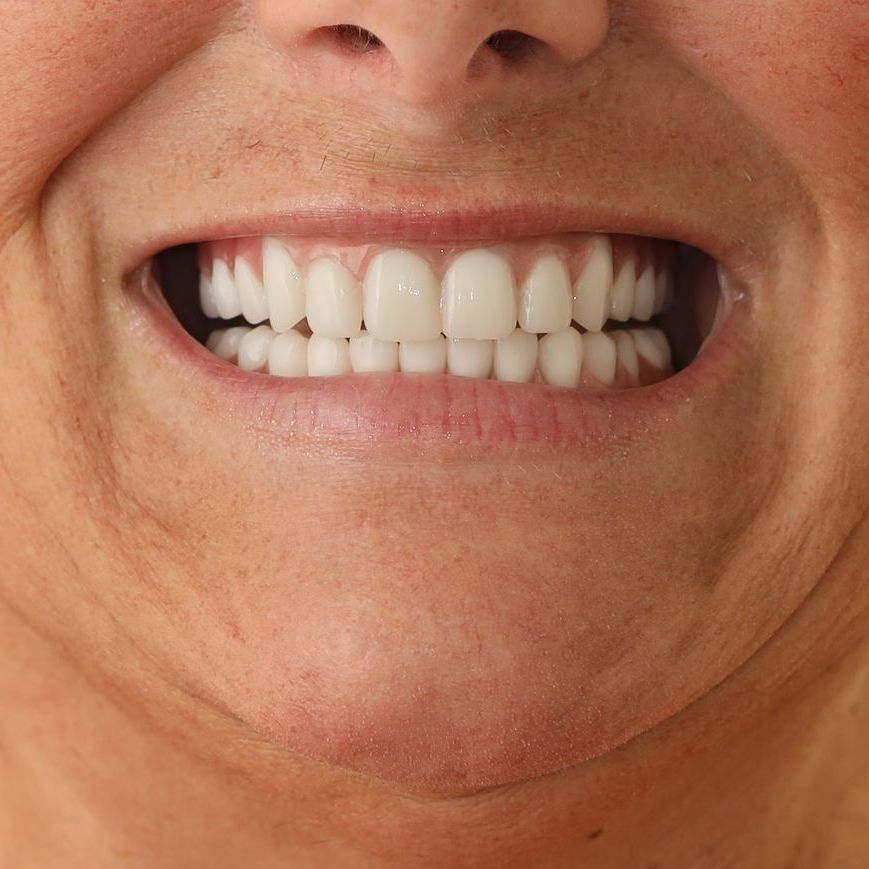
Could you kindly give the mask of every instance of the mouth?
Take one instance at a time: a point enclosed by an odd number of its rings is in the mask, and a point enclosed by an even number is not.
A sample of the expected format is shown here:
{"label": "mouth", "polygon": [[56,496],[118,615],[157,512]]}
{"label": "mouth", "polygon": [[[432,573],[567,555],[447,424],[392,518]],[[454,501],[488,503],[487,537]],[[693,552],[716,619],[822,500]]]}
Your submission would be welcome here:
{"label": "mouth", "polygon": [[[158,252],[136,271],[146,295],[169,315],[163,320],[212,376],[240,393],[277,395],[277,406],[313,398],[320,410],[326,400],[336,401],[360,424],[359,406],[373,412],[372,398],[389,396],[391,420],[401,429],[425,427],[417,410],[424,403],[447,429],[473,405],[478,430],[485,420],[487,402],[503,416],[506,403],[515,434],[516,404],[528,403],[526,421],[554,403],[584,412],[597,403],[646,396],[694,368],[725,330],[738,295],[713,257],[685,243],[635,235],[573,232],[489,242],[406,244],[367,239],[340,240],[286,235],[237,236],[176,245]],[[305,410],[297,404],[291,413],[295,422]]]}

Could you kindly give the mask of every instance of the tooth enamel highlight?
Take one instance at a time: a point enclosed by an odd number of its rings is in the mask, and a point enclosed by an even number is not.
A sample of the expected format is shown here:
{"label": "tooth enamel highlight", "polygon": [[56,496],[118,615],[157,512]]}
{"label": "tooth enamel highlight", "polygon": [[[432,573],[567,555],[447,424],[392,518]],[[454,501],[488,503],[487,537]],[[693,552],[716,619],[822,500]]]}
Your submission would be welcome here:
{"label": "tooth enamel highlight", "polygon": [[583,335],[583,369],[593,376],[600,383],[606,386],[610,386],[614,383],[617,364],[617,354],[615,342],[603,332],[590,332]]}
{"label": "tooth enamel highlight", "polygon": [[631,333],[626,331],[620,331],[611,334],[616,344],[617,358],[618,362],[631,377],[635,378],[639,376],[639,363],[637,351]]}
{"label": "tooth enamel highlight", "polygon": [[399,368],[399,344],[394,341],[382,341],[364,332],[361,335],[350,339],[350,354],[353,371],[357,373],[384,372],[397,372]]}
{"label": "tooth enamel highlight", "polygon": [[298,324],[305,316],[305,298],[304,285],[301,273],[289,252],[279,241],[267,237],[263,243],[263,280],[269,311],[271,327],[278,333],[287,332]]}
{"label": "tooth enamel highlight", "polygon": [[538,342],[535,334],[516,329],[509,337],[495,342],[493,371],[494,378],[501,381],[524,383],[530,382],[533,378],[537,366]]}
{"label": "tooth enamel highlight", "polygon": [[308,341],[307,350],[307,361],[309,376],[338,376],[350,374],[352,370],[349,343],[345,338],[333,338],[314,333]]}
{"label": "tooth enamel highlight", "polygon": [[202,271],[200,274],[200,307],[207,318],[218,318],[220,314],[213,292],[211,279]]}
{"label": "tooth enamel highlight", "polygon": [[570,328],[560,332],[547,335],[540,339],[539,346],[538,366],[540,373],[547,384],[560,387],[575,388],[580,384],[583,356],[583,339],[575,329]]}
{"label": "tooth enamel highlight", "polygon": [[251,330],[241,339],[238,349],[238,367],[247,371],[259,371],[264,370],[268,362],[270,346],[275,336],[275,332],[268,325],[261,325]]}
{"label": "tooth enamel highlight", "polygon": [[233,327],[225,330],[217,330],[209,337],[208,347],[215,355],[224,360],[232,362],[236,360],[241,341],[251,330],[247,327]]}
{"label": "tooth enamel highlight", "polygon": [[284,377],[300,377],[308,375],[307,352],[308,339],[296,331],[292,330],[285,333],[277,335],[272,342],[269,351],[268,370],[271,375]]}
{"label": "tooth enamel highlight", "polygon": [[671,358],[670,348],[665,336],[657,330],[651,329],[635,329],[632,333],[638,355],[654,367],[662,371],[666,371],[670,364]]}
{"label": "tooth enamel highlight", "polygon": [[630,319],[633,310],[636,284],[636,267],[633,260],[629,259],[623,265],[613,285],[610,315],[613,319],[624,322]]}
{"label": "tooth enamel highlight", "polygon": [[368,267],[363,289],[365,329],[372,335],[384,341],[427,341],[436,339],[441,333],[440,284],[427,262],[420,257],[406,250],[391,250],[377,255]]}
{"label": "tooth enamel highlight", "polygon": [[315,334],[333,338],[349,338],[360,334],[362,322],[362,288],[354,274],[342,264],[328,257],[322,257],[313,261],[308,268],[306,278],[306,314],[309,326]]}
{"label": "tooth enamel highlight", "polygon": [[652,318],[656,294],[656,285],[654,269],[651,265],[646,267],[636,283],[632,317],[637,320],[646,321]]}
{"label": "tooth enamel highlight", "polygon": [[409,342],[400,342],[399,347],[399,353],[400,371],[405,372],[440,374],[446,372],[447,364],[447,341],[442,335],[432,341]]}
{"label": "tooth enamel highlight", "polygon": [[608,236],[595,236],[591,244],[591,251],[580,276],[574,287],[573,319],[588,331],[600,331],[610,316],[614,280],[612,246]]}
{"label": "tooth enamel highlight", "polygon": [[231,319],[241,314],[241,306],[233,274],[226,262],[220,259],[216,259],[213,264],[211,283],[213,300],[221,318],[226,319]]}
{"label": "tooth enamel highlight", "polygon": [[492,371],[494,355],[494,341],[488,340],[460,339],[453,338],[447,341],[447,369],[450,374],[472,378],[485,379],[489,377]]}
{"label": "tooth enamel highlight", "polygon": [[447,337],[455,339],[499,339],[508,337],[517,325],[517,312],[515,283],[511,267],[503,257],[487,249],[477,249],[466,252],[457,258],[446,273],[443,284],[442,309],[443,332]]}
{"label": "tooth enamel highlight", "polygon": [[235,279],[242,314],[247,321],[253,324],[261,323],[269,318],[269,309],[265,289],[262,282],[257,276],[250,264],[243,257],[237,257],[235,263]]}
{"label": "tooth enamel highlight", "polygon": [[524,282],[520,293],[519,310],[519,324],[522,330],[529,333],[545,333],[561,331],[569,326],[571,321],[573,302],[570,276],[566,266],[560,257],[555,254],[548,254],[538,260]]}

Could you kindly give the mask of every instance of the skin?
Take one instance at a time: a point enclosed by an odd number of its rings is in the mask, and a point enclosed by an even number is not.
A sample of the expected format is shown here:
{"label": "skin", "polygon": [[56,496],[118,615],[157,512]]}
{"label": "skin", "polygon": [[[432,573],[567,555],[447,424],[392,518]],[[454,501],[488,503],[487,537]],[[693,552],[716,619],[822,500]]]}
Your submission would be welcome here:
{"label": "skin", "polygon": [[[869,855],[866,728],[869,607],[869,406],[865,399],[866,216],[869,211],[869,7],[854,1],[830,13],[820,0],[679,3],[669,0],[569,3],[440,3],[424,39],[416,24],[431,3],[52,0],[32,5],[0,0],[0,103],[5,129],[0,145],[0,539],[6,557],[0,576],[0,860],[26,866],[239,866],[856,866]],[[576,210],[576,229],[655,234],[714,247],[741,281],[740,330],[688,401],[606,436],[482,443],[465,432],[380,440],[293,431],[284,418],[203,388],[205,358],[163,340],[151,310],[126,279],[173,232],[193,241],[210,214],[230,222],[320,207],[336,198],[372,211],[515,208],[534,198]],[[479,45],[502,28],[530,33],[540,42],[530,58],[503,62]],[[366,54],[341,51],[317,28],[354,22],[378,35],[384,45]]]}

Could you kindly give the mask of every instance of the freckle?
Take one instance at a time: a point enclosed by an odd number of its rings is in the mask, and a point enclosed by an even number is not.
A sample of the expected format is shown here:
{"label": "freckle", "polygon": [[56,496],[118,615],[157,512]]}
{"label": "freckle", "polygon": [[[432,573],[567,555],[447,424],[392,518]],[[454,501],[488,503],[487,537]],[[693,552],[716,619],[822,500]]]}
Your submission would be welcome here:
{"label": "freckle", "polygon": [[211,174],[211,179],[216,179],[221,177],[223,173],[222,167],[216,167]]}
{"label": "freckle", "polygon": [[588,834],[587,839],[590,841],[595,840],[602,836],[604,832],[604,828],[598,828]]}

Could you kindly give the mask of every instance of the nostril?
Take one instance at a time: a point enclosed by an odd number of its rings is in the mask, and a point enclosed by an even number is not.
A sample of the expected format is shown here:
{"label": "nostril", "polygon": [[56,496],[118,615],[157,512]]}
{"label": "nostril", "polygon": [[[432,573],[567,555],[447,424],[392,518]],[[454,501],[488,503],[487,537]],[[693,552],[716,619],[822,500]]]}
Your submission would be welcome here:
{"label": "nostril", "polygon": [[509,60],[520,60],[526,58],[534,52],[539,41],[528,34],[513,30],[500,30],[490,35],[484,42],[503,58]]}
{"label": "nostril", "polygon": [[383,42],[372,32],[358,25],[343,24],[322,28],[321,32],[333,40],[346,50],[356,54],[364,54],[375,50],[383,46]]}

